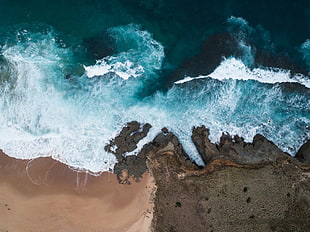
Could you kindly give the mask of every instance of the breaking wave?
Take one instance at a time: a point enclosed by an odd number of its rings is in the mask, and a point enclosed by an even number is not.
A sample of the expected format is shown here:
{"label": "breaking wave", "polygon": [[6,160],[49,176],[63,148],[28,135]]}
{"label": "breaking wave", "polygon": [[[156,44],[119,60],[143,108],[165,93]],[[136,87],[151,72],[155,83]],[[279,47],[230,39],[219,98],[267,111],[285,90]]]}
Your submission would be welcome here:
{"label": "breaking wave", "polygon": [[292,74],[290,70],[269,67],[265,67],[251,69],[246,66],[242,61],[233,57],[229,57],[231,58],[224,59],[221,63],[213,72],[208,75],[204,76],[192,77],[185,77],[184,79],[174,82],[177,84],[186,83],[184,82],[191,81],[197,79],[201,79],[209,77],[220,80],[234,79],[237,80],[253,80],[264,83],[268,83],[272,84],[279,83],[298,83],[305,86],[305,87],[310,88],[310,78],[301,74]]}
{"label": "breaking wave", "polygon": [[[153,126],[148,136],[139,143],[139,147],[152,140],[162,127],[166,127],[178,136],[186,151],[197,164],[204,165],[190,138],[192,127],[204,124],[210,129],[212,141],[217,141],[223,132],[242,135],[249,142],[256,133],[261,133],[274,142],[285,151],[294,154],[305,139],[310,137],[306,127],[310,125],[310,107],[309,78],[301,75],[292,75],[289,70],[266,68],[251,69],[242,61],[233,57],[227,58],[208,76],[190,78],[177,82],[165,92],[159,91],[142,99],[135,96],[137,89],[144,90],[149,82],[159,79],[159,75],[165,55],[163,46],[153,38],[152,34],[132,24],[110,28],[109,32],[117,46],[115,54],[102,58],[92,65],[74,65],[75,55],[72,49],[59,40],[59,35],[52,29],[36,32],[24,29],[14,31],[10,39],[1,43],[0,71],[0,147],[5,153],[18,158],[33,158],[41,156],[51,156],[74,167],[86,169],[95,172],[111,170],[116,162],[114,155],[104,151],[104,147],[121,129],[128,122],[134,120],[144,123],[149,123]],[[71,70],[84,68],[81,75]]]}
{"label": "breaking wave", "polygon": [[103,76],[111,72],[126,80],[130,77],[138,77],[146,73],[147,77],[161,69],[162,63],[164,56],[164,48],[160,43],[153,39],[151,34],[149,32],[141,30],[137,25],[130,24],[130,25],[111,28],[109,32],[114,38],[116,42],[116,46],[119,51],[119,53],[113,56],[105,57],[97,61],[95,65],[91,66],[85,67],[87,77]]}

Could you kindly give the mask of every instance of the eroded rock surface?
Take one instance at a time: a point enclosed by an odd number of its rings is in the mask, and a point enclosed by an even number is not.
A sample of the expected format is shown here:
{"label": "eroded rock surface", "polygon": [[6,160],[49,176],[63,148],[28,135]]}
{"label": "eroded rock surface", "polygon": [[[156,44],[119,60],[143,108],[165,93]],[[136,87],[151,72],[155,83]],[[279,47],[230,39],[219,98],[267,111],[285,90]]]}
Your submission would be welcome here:
{"label": "eroded rock surface", "polygon": [[[110,144],[106,146],[106,150],[111,152],[115,154],[119,162],[114,166],[114,171],[118,176],[120,183],[129,184],[131,178],[137,181],[141,178],[143,173],[147,170],[146,162],[148,154],[156,152],[164,152],[170,150],[174,151],[183,162],[190,166],[194,165],[190,160],[188,156],[185,152],[182,145],[174,134],[170,132],[165,128],[162,129],[162,132],[157,135],[153,140],[153,141],[145,145],[140,152],[136,155],[124,156],[125,152],[132,151],[133,147],[134,149],[139,141],[134,139],[136,134],[139,133],[137,138],[141,139],[145,137],[151,125],[147,124],[142,126],[142,132],[141,129],[141,125],[136,122],[131,122],[121,131],[120,135],[110,142]],[[117,146],[116,150],[112,150],[113,146]],[[130,149],[126,147],[127,143]]]}
{"label": "eroded rock surface", "polygon": [[126,153],[134,151],[137,147],[138,142],[148,135],[148,133],[151,126],[150,124],[146,124],[142,125],[135,121],[133,121],[128,123],[121,131],[117,137],[111,140],[109,144],[105,146],[105,150],[114,154],[118,161],[114,168],[114,173],[116,173],[120,182],[124,184],[130,184],[130,177],[137,181],[141,178],[143,173],[147,170],[145,159],[145,155],[141,153],[137,155],[126,156]]}
{"label": "eroded rock surface", "polygon": [[153,225],[154,231],[203,231],[207,232],[216,231],[286,231],[306,231],[310,226],[310,177],[310,170],[301,167],[290,159],[283,157],[279,158],[272,162],[256,165],[239,165],[231,161],[220,159],[213,159],[205,168],[200,170],[184,168],[178,156],[171,152],[151,154],[148,165],[156,181],[157,189],[156,193]]}
{"label": "eroded rock surface", "polygon": [[[296,157],[292,157],[282,151],[273,143],[261,135],[256,135],[251,143],[245,142],[241,136],[231,136],[227,133],[223,134],[218,144],[212,143],[209,139],[209,130],[204,126],[193,128],[192,139],[206,166],[201,168],[191,161],[176,136],[165,128],[150,143],[146,144],[138,155],[123,157],[122,152],[128,151],[124,148],[115,151],[119,161],[115,169],[121,183],[129,183],[133,175],[137,180],[142,170],[148,170],[154,177],[157,189],[154,200],[154,206],[153,231],[160,232],[189,232],[236,231],[274,231],[283,232],[298,231],[302,232],[307,231],[310,226],[310,168],[308,164],[309,158],[309,141],[300,148]],[[131,138],[120,138],[112,141],[110,145],[120,144],[133,143],[133,131],[143,131],[141,124],[134,123],[122,130],[122,136],[127,135]]]}
{"label": "eroded rock surface", "polygon": [[206,164],[213,159],[218,158],[228,159],[237,163],[242,164],[254,164],[271,161],[275,159],[280,156],[287,157],[291,157],[286,153],[285,153],[274,144],[263,136],[258,134],[254,137],[252,143],[244,142],[243,138],[236,135],[232,137],[232,136],[227,133],[223,133],[221,137],[218,145],[213,143],[209,139],[209,130],[204,125],[199,127],[194,127],[192,131],[192,139],[199,153]]}
{"label": "eroded rock surface", "polygon": [[126,152],[130,152],[136,149],[137,147],[138,142],[145,137],[146,137],[148,132],[151,127],[151,125],[150,124],[146,124],[142,125],[136,121],[134,121],[127,123],[127,124],[121,131],[118,136],[111,140],[109,144],[105,146],[105,150],[114,154],[115,154],[118,161],[122,160],[123,156]]}
{"label": "eroded rock surface", "polygon": [[300,161],[308,165],[310,165],[310,140],[309,140],[304,144],[302,145],[298,152],[297,152],[295,157]]}

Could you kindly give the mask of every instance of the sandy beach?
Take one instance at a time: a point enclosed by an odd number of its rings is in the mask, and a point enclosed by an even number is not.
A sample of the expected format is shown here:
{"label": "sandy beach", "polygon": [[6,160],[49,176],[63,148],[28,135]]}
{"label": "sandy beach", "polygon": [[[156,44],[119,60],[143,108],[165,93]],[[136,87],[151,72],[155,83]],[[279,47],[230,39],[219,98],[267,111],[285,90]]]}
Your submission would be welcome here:
{"label": "sandy beach", "polygon": [[45,231],[87,232],[100,231],[118,232],[119,231],[149,231],[152,218],[152,203],[151,198],[154,187],[153,178],[146,172],[140,182],[129,185],[119,184],[115,175],[111,173],[104,173],[99,176],[95,176],[82,172],[77,172],[68,168],[68,166],[50,158],[40,158],[32,160],[20,160],[9,157],[0,152],[0,231],[28,232]]}

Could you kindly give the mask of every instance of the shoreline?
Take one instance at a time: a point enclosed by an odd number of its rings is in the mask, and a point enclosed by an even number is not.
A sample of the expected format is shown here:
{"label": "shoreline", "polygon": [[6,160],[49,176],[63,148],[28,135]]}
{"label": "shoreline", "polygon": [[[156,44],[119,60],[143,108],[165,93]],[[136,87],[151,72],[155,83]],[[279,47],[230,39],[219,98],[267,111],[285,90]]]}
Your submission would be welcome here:
{"label": "shoreline", "polygon": [[66,165],[54,160],[50,158],[39,158],[32,160],[21,160],[9,157],[0,151],[0,231],[110,231],[114,232],[123,231],[137,231],[137,227],[147,232],[151,225],[152,217],[152,204],[151,199],[154,189],[154,181],[150,174],[145,172],[139,183],[134,182],[130,185],[119,184],[116,174],[104,172],[99,176],[94,176],[84,172],[77,172],[71,169]]}
{"label": "shoreline", "polygon": [[[246,142],[240,137],[223,133],[218,144],[212,143],[209,138],[209,129],[204,126],[193,127],[191,138],[206,166],[202,167],[191,161],[177,137],[165,128],[136,155],[123,156],[125,153],[135,149],[139,141],[146,136],[149,126],[131,122],[104,148],[116,156],[118,162],[114,168],[114,173],[105,172],[97,176],[81,171],[74,170],[65,164],[47,157],[30,160],[21,160],[10,157],[0,152],[0,231],[70,231],[90,231],[126,232],[169,231],[224,231],[228,230],[241,231],[304,231],[309,228],[310,182],[310,140],[301,146],[295,157],[293,157],[279,149],[273,142],[258,134],[254,136],[252,142]],[[116,147],[115,151],[110,149]]]}

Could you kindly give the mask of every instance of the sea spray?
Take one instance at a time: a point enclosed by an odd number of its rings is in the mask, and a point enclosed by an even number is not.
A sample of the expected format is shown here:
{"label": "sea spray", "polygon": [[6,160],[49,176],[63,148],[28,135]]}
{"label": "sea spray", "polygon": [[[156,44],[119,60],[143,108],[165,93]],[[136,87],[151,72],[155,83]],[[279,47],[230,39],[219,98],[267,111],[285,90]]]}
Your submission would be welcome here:
{"label": "sea spray", "polygon": [[[153,126],[147,137],[139,144],[139,148],[153,139],[163,126],[177,135],[191,159],[200,165],[204,165],[190,138],[192,126],[203,125],[211,129],[210,139],[216,143],[223,132],[242,135],[249,142],[256,133],[261,133],[281,147],[285,151],[294,154],[305,139],[309,137],[309,132],[305,129],[310,123],[310,95],[306,76],[292,77],[288,71],[269,68],[250,69],[242,61],[232,57],[225,60],[207,77],[192,77],[192,81],[177,82],[165,92],[157,91],[151,95],[140,98],[136,95],[137,90],[147,91],[147,87],[150,82],[159,80],[159,75],[165,55],[163,46],[148,32],[133,24],[112,28],[108,31],[117,39],[117,48],[115,54],[105,57],[95,64],[91,65],[84,64],[85,73],[78,75],[68,74],[70,62],[75,59],[73,49],[60,43],[56,31],[38,32],[18,30],[19,35],[9,43],[3,43],[1,49],[1,71],[0,116],[0,148],[9,155],[19,158],[32,158],[42,156],[51,156],[74,167],[86,169],[95,172],[111,170],[116,162],[115,155],[105,152],[104,147],[121,129],[127,122],[135,120],[141,123],[149,123]],[[91,76],[90,70],[100,70]],[[290,84],[281,82],[296,82]]]}

